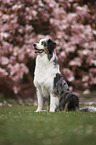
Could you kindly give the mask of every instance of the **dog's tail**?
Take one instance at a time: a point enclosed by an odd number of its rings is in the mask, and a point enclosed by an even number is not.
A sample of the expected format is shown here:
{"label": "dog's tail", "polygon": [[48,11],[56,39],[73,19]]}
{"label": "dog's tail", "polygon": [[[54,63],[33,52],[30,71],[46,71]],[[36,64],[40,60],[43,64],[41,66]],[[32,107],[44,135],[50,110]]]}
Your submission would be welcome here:
{"label": "dog's tail", "polygon": [[88,112],[96,112],[96,107],[92,106],[86,106],[81,108],[80,107],[79,111]]}
{"label": "dog's tail", "polygon": [[66,91],[65,93],[61,95],[60,101],[59,104],[60,104],[59,107],[60,110],[64,110],[67,111],[65,110],[71,111],[75,111],[90,112],[96,112],[96,107],[92,106],[87,106],[80,108],[79,107],[79,97],[70,91]]}

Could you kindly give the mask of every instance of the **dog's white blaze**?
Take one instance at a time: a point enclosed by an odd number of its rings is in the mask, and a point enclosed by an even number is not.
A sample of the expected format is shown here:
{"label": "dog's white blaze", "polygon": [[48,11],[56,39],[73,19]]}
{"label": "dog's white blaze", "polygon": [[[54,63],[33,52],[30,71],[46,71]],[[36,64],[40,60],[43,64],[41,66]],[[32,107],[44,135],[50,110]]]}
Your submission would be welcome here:
{"label": "dog's white blaze", "polygon": [[41,44],[42,42],[48,40],[46,39],[41,39],[38,44],[37,42],[36,45],[37,49],[44,49],[44,46]]}

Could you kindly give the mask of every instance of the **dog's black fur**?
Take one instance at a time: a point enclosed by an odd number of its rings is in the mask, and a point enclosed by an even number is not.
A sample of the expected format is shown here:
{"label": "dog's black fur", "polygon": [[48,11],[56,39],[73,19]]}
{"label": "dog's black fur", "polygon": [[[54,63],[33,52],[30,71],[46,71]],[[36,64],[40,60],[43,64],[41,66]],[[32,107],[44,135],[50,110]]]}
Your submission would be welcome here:
{"label": "dog's black fur", "polygon": [[49,54],[48,52],[48,56],[49,60],[52,58],[54,49],[55,49],[56,45],[57,44],[50,39],[49,38],[47,42],[46,43],[48,44],[46,44]]}
{"label": "dog's black fur", "polygon": [[68,86],[64,78],[61,74],[57,73],[55,78],[54,79],[54,93],[59,96],[60,96],[59,101],[59,110],[63,110],[74,111],[78,111],[79,109],[79,100],[78,96],[73,93],[70,91]]}

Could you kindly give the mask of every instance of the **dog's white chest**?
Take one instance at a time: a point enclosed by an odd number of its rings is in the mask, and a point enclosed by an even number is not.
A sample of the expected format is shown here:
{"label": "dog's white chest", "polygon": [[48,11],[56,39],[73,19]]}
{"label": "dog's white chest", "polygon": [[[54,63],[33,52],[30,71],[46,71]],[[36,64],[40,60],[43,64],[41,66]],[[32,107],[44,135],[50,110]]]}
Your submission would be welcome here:
{"label": "dog's white chest", "polygon": [[48,60],[47,55],[45,54],[43,55],[42,53],[42,56],[39,56],[38,54],[36,61],[35,73],[34,76],[35,74],[34,79],[34,83],[37,88],[41,88],[42,90],[47,89],[50,91],[50,90],[53,86],[54,77],[57,72],[58,72],[58,68],[56,66],[55,68],[53,62]]}

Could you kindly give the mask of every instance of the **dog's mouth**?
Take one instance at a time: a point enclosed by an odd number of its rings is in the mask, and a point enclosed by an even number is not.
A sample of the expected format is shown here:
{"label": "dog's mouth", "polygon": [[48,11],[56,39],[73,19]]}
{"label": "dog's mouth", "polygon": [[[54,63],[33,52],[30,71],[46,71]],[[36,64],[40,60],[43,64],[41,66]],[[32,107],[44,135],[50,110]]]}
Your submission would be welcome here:
{"label": "dog's mouth", "polygon": [[35,47],[34,46],[35,52],[36,53],[43,53],[45,51],[42,49],[38,49]]}

